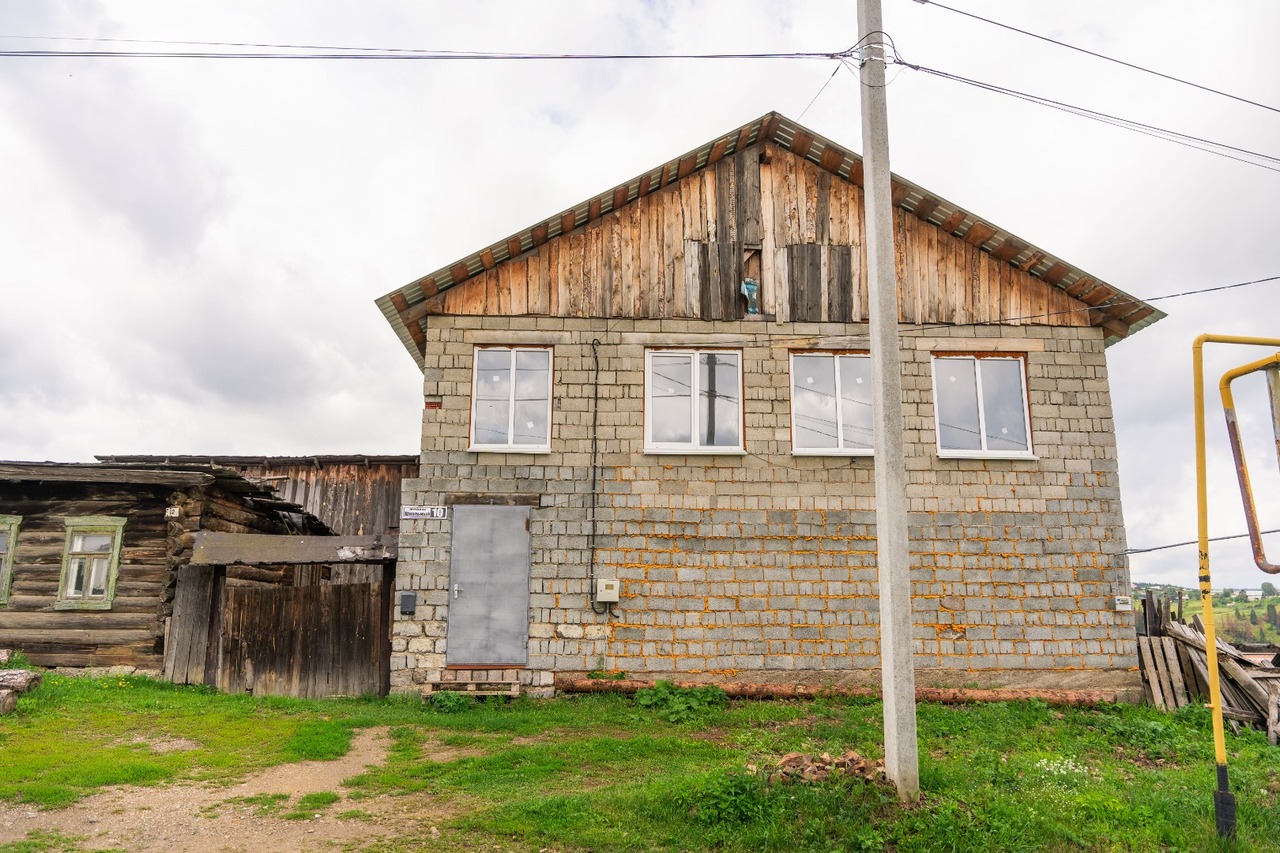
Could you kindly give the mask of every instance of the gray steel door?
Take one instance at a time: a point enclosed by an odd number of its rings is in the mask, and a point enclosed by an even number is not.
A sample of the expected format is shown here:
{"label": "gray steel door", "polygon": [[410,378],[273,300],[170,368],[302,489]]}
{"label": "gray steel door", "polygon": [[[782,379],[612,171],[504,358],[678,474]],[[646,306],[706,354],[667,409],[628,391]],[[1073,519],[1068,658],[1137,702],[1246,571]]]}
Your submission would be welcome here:
{"label": "gray steel door", "polygon": [[529,506],[457,505],[452,506],[452,538],[446,661],[447,665],[496,664],[524,665],[527,661],[530,561]]}

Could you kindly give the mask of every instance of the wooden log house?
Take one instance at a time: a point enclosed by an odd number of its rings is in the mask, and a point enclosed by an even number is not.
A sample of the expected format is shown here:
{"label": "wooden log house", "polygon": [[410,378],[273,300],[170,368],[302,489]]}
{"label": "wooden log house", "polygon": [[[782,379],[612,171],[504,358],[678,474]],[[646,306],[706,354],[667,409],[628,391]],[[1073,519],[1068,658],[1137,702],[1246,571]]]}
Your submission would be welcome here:
{"label": "wooden log house", "polygon": [[[605,669],[644,679],[841,684],[878,683],[878,618],[862,162],[855,153],[776,113],[770,113],[388,293],[376,302],[423,376],[424,413],[419,477],[404,481],[404,504],[424,509],[403,528],[396,589],[411,600],[395,617],[391,667],[398,690],[510,681],[545,693],[560,675]],[[921,685],[1137,689],[1133,617],[1116,602],[1129,588],[1105,350],[1164,316],[1145,302],[926,189],[894,175],[892,197],[902,350],[916,674]]]}
{"label": "wooden log house", "polygon": [[[127,666],[157,673],[161,670],[178,569],[191,561],[196,532],[329,535],[330,530],[312,515],[225,467],[188,464],[77,464],[0,462],[0,646],[20,649],[38,666]],[[294,567],[280,564],[265,566],[232,566],[226,581],[230,586],[287,585],[295,582]]]}

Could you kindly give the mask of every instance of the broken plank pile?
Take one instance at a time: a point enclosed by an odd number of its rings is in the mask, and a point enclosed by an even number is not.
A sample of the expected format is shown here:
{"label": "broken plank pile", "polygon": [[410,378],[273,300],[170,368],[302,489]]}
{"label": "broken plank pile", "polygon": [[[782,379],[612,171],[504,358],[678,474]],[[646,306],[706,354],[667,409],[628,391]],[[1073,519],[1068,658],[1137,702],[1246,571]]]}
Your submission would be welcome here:
{"label": "broken plank pile", "polygon": [[[1139,660],[1145,694],[1150,704],[1163,710],[1173,711],[1193,701],[1208,701],[1210,695],[1206,637],[1199,625],[1193,627],[1169,618],[1166,611],[1158,635],[1138,636]],[[1223,716],[1236,728],[1242,723],[1266,731],[1273,745],[1280,740],[1280,668],[1254,663],[1232,645],[1218,637],[1217,646]]]}

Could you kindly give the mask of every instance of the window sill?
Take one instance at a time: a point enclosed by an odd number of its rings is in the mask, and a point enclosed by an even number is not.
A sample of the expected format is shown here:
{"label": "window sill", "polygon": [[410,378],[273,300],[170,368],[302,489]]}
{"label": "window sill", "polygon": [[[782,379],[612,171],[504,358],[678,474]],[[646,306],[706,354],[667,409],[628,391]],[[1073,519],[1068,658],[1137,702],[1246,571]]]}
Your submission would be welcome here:
{"label": "window sill", "polygon": [[815,457],[863,457],[870,458],[874,456],[874,452],[869,449],[845,449],[823,448],[793,448],[791,452],[792,456]]}
{"label": "window sill", "polygon": [[708,447],[676,446],[646,446],[643,451],[644,455],[687,455],[691,456],[702,455],[737,456],[746,456],[745,448],[737,447],[726,448]]}
{"label": "window sill", "polygon": [[75,610],[108,611],[112,609],[112,602],[108,600],[70,600],[64,599],[55,601],[53,608],[58,611]]}
{"label": "window sill", "polygon": [[1004,460],[1011,460],[1038,461],[1039,457],[1033,452],[1005,453],[993,452],[949,450],[938,449],[937,454],[939,458],[950,459]]}
{"label": "window sill", "polygon": [[523,454],[546,455],[551,453],[551,448],[547,446],[538,446],[534,447],[526,446],[502,445],[489,446],[481,445],[472,445],[467,448],[467,452],[476,453],[509,454]]}

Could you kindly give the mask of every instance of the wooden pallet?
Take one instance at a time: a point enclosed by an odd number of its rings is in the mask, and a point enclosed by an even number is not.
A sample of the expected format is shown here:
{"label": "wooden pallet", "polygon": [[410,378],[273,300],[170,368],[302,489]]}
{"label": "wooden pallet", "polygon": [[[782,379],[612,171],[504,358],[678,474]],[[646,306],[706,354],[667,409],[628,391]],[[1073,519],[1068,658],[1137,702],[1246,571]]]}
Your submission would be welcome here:
{"label": "wooden pallet", "polygon": [[466,682],[444,682],[428,684],[423,687],[423,697],[424,701],[436,692],[456,692],[476,696],[503,696],[513,698],[519,697],[521,686],[519,682],[507,681],[468,681]]}

